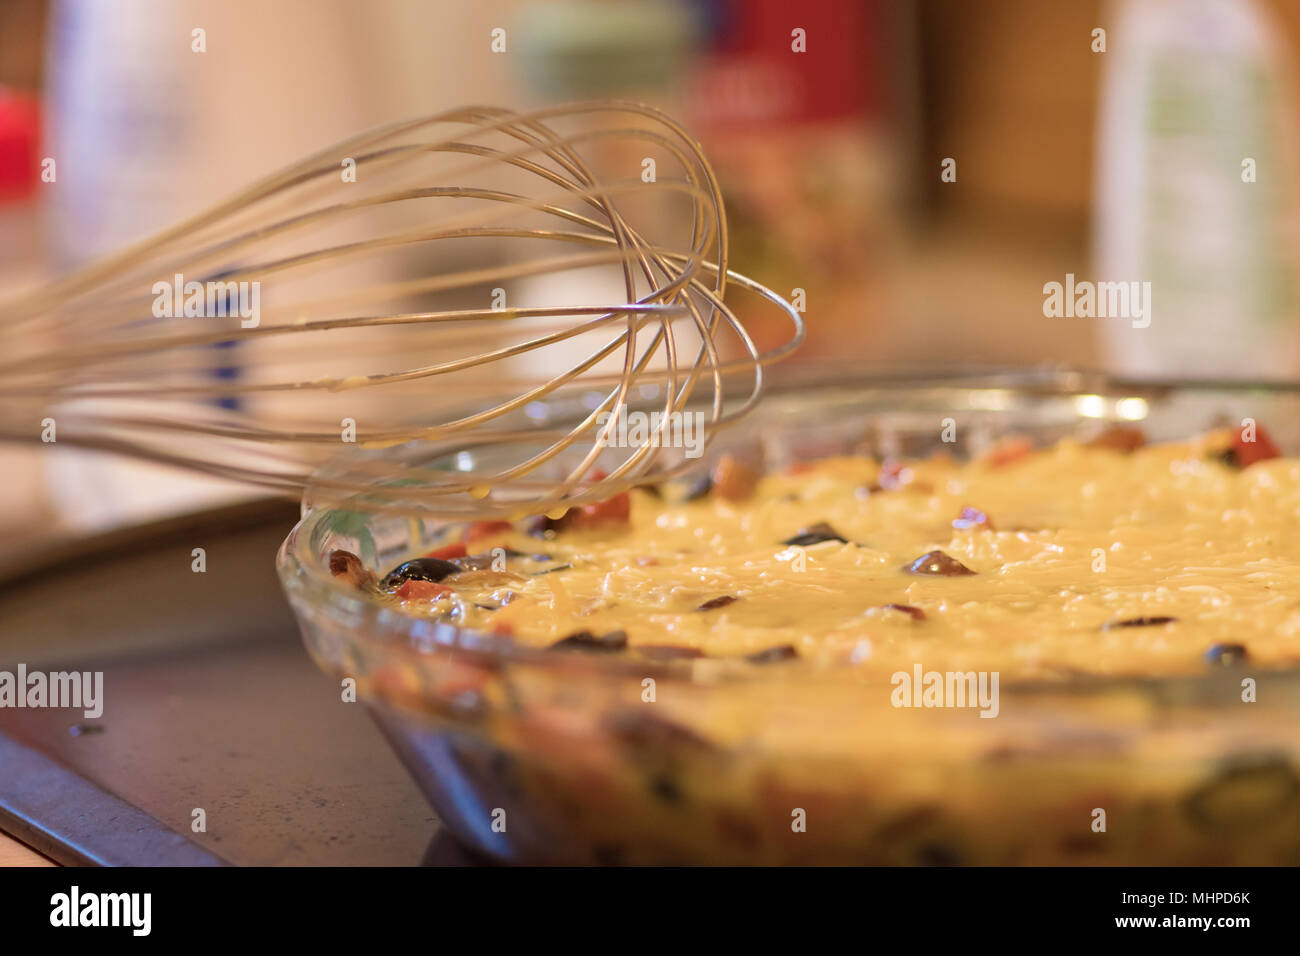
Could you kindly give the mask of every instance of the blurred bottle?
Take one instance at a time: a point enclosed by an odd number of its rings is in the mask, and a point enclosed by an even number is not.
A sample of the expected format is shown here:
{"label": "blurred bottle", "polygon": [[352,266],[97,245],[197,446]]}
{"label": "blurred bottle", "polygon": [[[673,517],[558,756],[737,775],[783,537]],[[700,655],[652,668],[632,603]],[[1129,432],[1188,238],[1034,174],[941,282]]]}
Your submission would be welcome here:
{"label": "blurred bottle", "polygon": [[[169,226],[286,163],[387,117],[384,100],[369,82],[377,54],[373,36],[358,27],[369,22],[365,11],[338,0],[290,0],[270,5],[181,0],[159,5],[151,0],[57,0],[52,4],[48,54],[49,152],[57,159],[58,183],[49,188],[51,260],[57,271],[67,271]],[[215,505],[257,493],[243,486],[125,459],[60,448],[48,455],[51,490],[65,525],[82,532]],[[245,342],[213,351],[213,377],[238,378],[249,364]],[[318,281],[327,290],[328,273]]]}
{"label": "blurred bottle", "polygon": [[[40,172],[39,140],[41,104],[35,95],[0,88],[0,301],[4,301],[39,283],[43,270],[40,237],[41,221],[37,200]],[[43,457],[38,447],[0,442],[0,473],[5,476],[4,496],[0,499],[0,530],[29,532],[39,526],[48,512],[42,473]],[[12,336],[30,336],[30,329],[5,329],[6,344],[13,352],[20,352],[24,342],[15,343]],[[39,423],[31,422],[33,432],[39,431]]]}
{"label": "blurred bottle", "polygon": [[[685,3],[674,0],[567,0],[529,5],[521,9],[517,29],[523,83],[538,105],[613,98],[641,102],[658,108],[677,121],[682,121],[681,92],[695,47],[696,24]],[[681,176],[666,152],[652,143],[631,135],[586,138],[575,147],[599,179],[615,187],[614,204],[646,241],[684,248],[690,238],[690,209],[685,199],[675,205],[665,192],[640,188],[644,160],[653,157],[664,178]],[[526,277],[511,284],[510,302],[534,306],[609,305],[628,301],[627,288],[619,265],[603,265]],[[596,336],[573,339],[514,360],[515,371],[527,377],[553,375],[577,365],[591,353]],[[631,113],[596,114],[591,122],[622,127],[638,123]],[[617,372],[624,359],[617,353],[594,368],[600,372]],[[535,240],[523,240],[535,248],[518,250],[528,258],[537,258]],[[691,331],[683,324],[678,330],[685,340]]]}
{"label": "blurred bottle", "polygon": [[36,199],[40,173],[38,149],[40,126],[40,105],[36,95],[0,88],[0,298],[9,298],[38,281],[42,264],[39,237],[40,218]]}
{"label": "blurred bottle", "polygon": [[[886,278],[898,231],[896,202],[900,195],[898,116],[893,114],[898,87],[890,46],[904,46],[899,39],[906,12],[872,0],[826,0],[794,5],[785,0],[695,0],[708,31],[706,51],[694,74],[689,93],[689,116],[717,172],[726,199],[734,267],[791,299],[802,288],[809,320],[807,342],[795,360],[864,356],[888,318]],[[770,347],[786,339],[789,324],[776,311],[761,306],[743,317],[762,345]]]}
{"label": "blurred bottle", "polygon": [[1095,279],[1108,282],[1151,283],[1146,316],[1096,318],[1109,368],[1124,374],[1157,377],[1293,378],[1300,370],[1300,328],[1295,311],[1296,213],[1295,107],[1289,59],[1269,15],[1255,0],[1123,0],[1115,5],[1103,65],[1095,209]]}

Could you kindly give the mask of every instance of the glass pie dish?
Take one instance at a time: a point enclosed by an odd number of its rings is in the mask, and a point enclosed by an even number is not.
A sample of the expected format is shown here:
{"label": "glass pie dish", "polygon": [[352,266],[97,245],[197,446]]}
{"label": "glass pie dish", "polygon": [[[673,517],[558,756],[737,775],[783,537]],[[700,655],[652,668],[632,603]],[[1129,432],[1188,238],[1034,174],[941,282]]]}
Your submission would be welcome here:
{"label": "glass pie dish", "polygon": [[[385,605],[341,584],[328,570],[332,551],[348,550],[379,572],[428,549],[446,530],[442,522],[369,511],[363,498],[346,507],[312,507],[308,494],[302,519],[280,548],[277,567],[312,658],[327,672],[356,682],[357,691],[449,830],[467,846],[499,860],[519,863],[1020,865],[1045,864],[1300,864],[1300,671],[1208,668],[1194,675],[1002,680],[996,720],[969,709],[895,707],[888,682],[865,681],[849,669],[753,666],[740,659],[640,659],[619,655],[562,654]],[[775,470],[837,454],[922,457],[941,451],[959,458],[980,454],[1009,433],[1043,444],[1095,434],[1110,423],[1137,424],[1152,442],[1175,440],[1245,417],[1265,423],[1284,454],[1300,454],[1300,388],[1271,385],[1125,383],[1076,372],[872,376],[818,368],[818,382],[786,381],[699,463],[727,450]],[[410,466],[464,468],[494,449],[414,444],[356,455],[392,461],[395,474]],[[562,423],[578,412],[559,402],[529,410],[534,419]]]}

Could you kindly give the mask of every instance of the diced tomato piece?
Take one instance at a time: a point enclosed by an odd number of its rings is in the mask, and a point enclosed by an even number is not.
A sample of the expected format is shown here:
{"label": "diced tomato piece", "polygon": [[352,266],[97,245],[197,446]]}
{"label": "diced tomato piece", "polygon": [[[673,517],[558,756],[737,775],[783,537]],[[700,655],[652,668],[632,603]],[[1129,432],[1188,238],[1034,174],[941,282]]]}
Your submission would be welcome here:
{"label": "diced tomato piece", "polygon": [[490,631],[493,635],[504,637],[513,637],[515,634],[513,626],[508,621],[491,624]]}
{"label": "diced tomato piece", "polygon": [[604,501],[580,506],[571,512],[573,527],[590,527],[614,523],[627,523],[630,518],[630,495],[626,492],[622,492]]}
{"label": "diced tomato piece", "polygon": [[911,482],[914,476],[913,470],[897,460],[886,460],[881,466],[877,479],[877,483],[882,490],[895,490]]}
{"label": "diced tomato piece", "polygon": [[506,533],[512,530],[513,526],[511,522],[502,520],[485,520],[471,523],[466,529],[461,539],[467,544],[472,544],[476,541]]}
{"label": "diced tomato piece", "polygon": [[1281,457],[1281,451],[1262,426],[1255,425],[1254,430],[1254,441],[1247,441],[1243,435],[1244,429],[1236,432],[1233,439],[1232,450],[1237,465],[1242,468],[1248,467],[1256,462]]}
{"label": "diced tomato piece", "polygon": [[482,692],[491,679],[491,673],[483,668],[466,662],[451,660],[440,665],[433,680],[432,692],[435,697],[450,701],[467,694],[474,694]]}
{"label": "diced tomato piece", "polygon": [[396,703],[409,703],[418,704],[421,697],[421,686],[418,678],[408,669],[392,665],[386,665],[377,670],[373,678],[374,691],[380,696]]}
{"label": "diced tomato piece", "polygon": [[[538,531],[560,531],[571,528],[589,528],[611,524],[628,522],[630,518],[631,504],[630,494],[625,491],[599,502],[576,506],[570,509],[560,518],[551,518],[542,515],[533,520]],[[601,481],[607,477],[607,473],[602,470],[595,470],[585,484],[589,484]]]}
{"label": "diced tomato piece", "polygon": [[466,544],[462,542],[457,542],[433,550],[427,553],[425,557],[449,560],[454,558],[467,556],[468,552]]}
{"label": "diced tomato piece", "polygon": [[1034,451],[1034,444],[1029,438],[1022,436],[1010,436],[997,442],[982,458],[983,462],[992,468],[1004,467],[1027,457]]}
{"label": "diced tomato piece", "polygon": [[[562,520],[566,526],[578,528],[588,528],[602,525],[627,522],[630,518],[630,496],[628,492],[621,492],[604,501],[578,506],[568,512]],[[603,470],[597,469],[591,473],[590,481],[594,483],[604,480],[609,475]]]}
{"label": "diced tomato piece", "polygon": [[1141,429],[1132,426],[1112,425],[1099,435],[1086,443],[1088,447],[1106,449],[1125,453],[1129,453],[1143,447],[1146,442],[1145,436]]}
{"label": "diced tomato piece", "polygon": [[407,579],[394,593],[403,600],[435,600],[443,596],[454,593],[452,587],[433,582],[414,579]]}

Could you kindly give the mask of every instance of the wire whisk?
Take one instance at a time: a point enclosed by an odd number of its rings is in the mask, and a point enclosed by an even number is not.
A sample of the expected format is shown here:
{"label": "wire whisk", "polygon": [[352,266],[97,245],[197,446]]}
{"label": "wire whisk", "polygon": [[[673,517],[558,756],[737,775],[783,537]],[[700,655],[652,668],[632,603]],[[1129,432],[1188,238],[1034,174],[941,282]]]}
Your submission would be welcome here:
{"label": "wire whisk", "polygon": [[[393,503],[440,513],[515,516],[590,502],[690,464],[667,450],[682,414],[699,414],[705,444],[755,407],[764,387],[764,367],[790,353],[803,340],[803,318],[784,298],[728,268],[727,225],[718,183],[699,145],[667,115],[639,103],[593,102],[520,113],[477,106],[382,127],[310,156],[173,228],[0,308],[0,325],[10,346],[0,361],[0,438],[69,444],[181,467],[282,492],[338,502],[361,494],[372,506]],[[779,347],[759,349],[736,310],[740,296],[785,315],[791,334]],[[495,449],[427,465],[385,450],[412,442],[432,448]],[[581,413],[563,425],[535,423],[537,407],[568,398],[581,402]],[[635,408],[653,410],[649,432],[620,443],[620,425]]]}

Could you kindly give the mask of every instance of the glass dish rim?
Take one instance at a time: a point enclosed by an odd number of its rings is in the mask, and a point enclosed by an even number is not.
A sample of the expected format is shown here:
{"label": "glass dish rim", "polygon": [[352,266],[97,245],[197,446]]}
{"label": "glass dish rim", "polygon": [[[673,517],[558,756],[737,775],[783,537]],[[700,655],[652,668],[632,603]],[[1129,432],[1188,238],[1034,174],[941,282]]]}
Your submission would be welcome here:
{"label": "glass dish rim", "polygon": [[[279,546],[275,567],[292,605],[298,602],[341,619],[356,644],[421,657],[439,654],[494,668],[506,664],[621,679],[651,675],[704,686],[757,684],[814,685],[852,678],[851,673],[789,664],[780,667],[758,666],[739,658],[654,660],[630,656],[574,654],[518,644],[509,638],[409,613],[374,602],[332,577],[320,560],[311,560],[300,541],[310,541],[319,522],[337,509],[365,512],[366,508],[310,507],[304,499],[301,518]],[[834,360],[773,377],[769,391],[775,395],[808,389],[832,394],[838,391],[975,389],[1008,390],[1033,398],[1091,395],[1145,397],[1176,392],[1277,392],[1300,397],[1300,382],[1200,379],[1129,379],[1087,369],[1060,367],[933,366],[885,367],[866,371],[860,362]],[[1223,674],[1211,672],[1199,675],[1129,676],[1080,675],[1065,681],[1022,679],[1003,681],[1002,692],[1098,693],[1140,686],[1216,688],[1222,685]],[[1300,667],[1255,671],[1300,683]],[[456,442],[429,442],[429,456],[458,451]]]}

